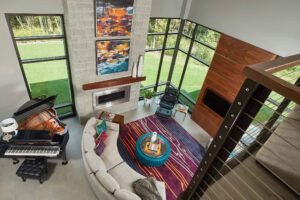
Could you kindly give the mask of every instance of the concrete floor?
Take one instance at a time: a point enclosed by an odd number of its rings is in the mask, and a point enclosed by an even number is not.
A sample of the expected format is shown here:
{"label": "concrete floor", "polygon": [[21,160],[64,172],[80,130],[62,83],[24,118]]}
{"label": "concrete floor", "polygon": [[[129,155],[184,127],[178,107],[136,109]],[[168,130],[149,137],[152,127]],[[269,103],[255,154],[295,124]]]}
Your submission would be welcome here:
{"label": "concrete floor", "polygon": [[[68,199],[77,200],[97,200],[90,188],[85,176],[82,162],[80,146],[83,127],[80,124],[77,118],[71,118],[63,121],[70,127],[70,139],[67,148],[67,154],[69,161],[68,165],[64,166],[61,165],[61,160],[49,160],[49,175],[44,183],[40,185],[37,180],[29,179],[24,182],[15,174],[22,161],[18,165],[13,165],[11,160],[7,159],[0,159],[0,200],[70,200]],[[189,115],[183,122],[184,115],[181,113],[176,113],[175,120],[179,123],[201,144],[205,146],[210,137],[204,130],[191,120]],[[144,106],[142,101],[140,101],[137,109],[123,114],[125,117],[125,123],[127,123],[154,114],[157,106],[154,101],[150,107]]]}

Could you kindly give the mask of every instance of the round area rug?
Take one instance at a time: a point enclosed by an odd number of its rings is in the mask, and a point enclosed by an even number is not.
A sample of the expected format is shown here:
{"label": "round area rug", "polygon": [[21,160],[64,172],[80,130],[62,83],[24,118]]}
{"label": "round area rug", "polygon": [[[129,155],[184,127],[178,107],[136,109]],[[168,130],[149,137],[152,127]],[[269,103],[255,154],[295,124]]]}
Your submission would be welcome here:
{"label": "round area rug", "polygon": [[[124,125],[118,139],[117,145],[118,145],[119,152],[124,161],[132,168],[139,173],[147,177],[155,177],[156,180],[165,182],[166,186],[166,194],[168,200],[175,200],[179,194],[185,190],[199,165],[205,152],[204,147],[199,144],[190,134],[173,119],[167,121],[161,120],[153,115],[130,123]],[[149,167],[139,162],[135,155],[135,150],[136,142],[141,135],[155,131],[166,138],[170,144],[171,148],[171,152],[169,158],[165,164],[159,167]]]}

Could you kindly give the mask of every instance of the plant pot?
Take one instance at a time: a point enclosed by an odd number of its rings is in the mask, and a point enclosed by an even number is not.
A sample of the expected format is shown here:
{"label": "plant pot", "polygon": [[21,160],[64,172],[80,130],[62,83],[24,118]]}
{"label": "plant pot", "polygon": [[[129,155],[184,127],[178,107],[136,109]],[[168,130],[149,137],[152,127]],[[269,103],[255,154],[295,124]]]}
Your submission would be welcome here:
{"label": "plant pot", "polygon": [[153,98],[147,99],[148,98],[144,98],[144,104],[149,104],[149,106],[152,102]]}

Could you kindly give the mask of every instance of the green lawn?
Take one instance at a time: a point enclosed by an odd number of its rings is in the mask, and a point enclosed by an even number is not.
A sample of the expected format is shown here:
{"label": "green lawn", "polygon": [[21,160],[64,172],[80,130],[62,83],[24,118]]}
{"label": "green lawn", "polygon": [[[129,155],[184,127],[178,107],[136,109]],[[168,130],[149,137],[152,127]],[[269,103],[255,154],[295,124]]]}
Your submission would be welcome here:
{"label": "green lawn", "polygon": [[[203,83],[208,70],[208,68],[195,60],[190,58],[181,90],[184,92],[196,101]],[[160,58],[160,52],[149,52],[145,54],[145,59],[143,72],[146,76],[146,81],[142,81],[142,86],[146,86],[154,84],[156,80],[157,76],[158,67]],[[183,69],[185,61],[186,56],[182,53],[178,53],[178,54],[171,82],[176,86],[179,84]],[[161,81],[166,81],[169,73],[170,65],[171,67],[172,56],[168,55],[165,55],[164,58],[160,78]]]}
{"label": "green lawn", "polygon": [[65,56],[65,53],[64,44],[63,40],[37,40],[35,41],[29,41],[31,42],[25,41],[27,42],[19,41],[18,40],[17,45],[20,52],[21,59],[28,59],[41,58],[48,57]]}
{"label": "green lawn", "polygon": [[[28,82],[32,97],[34,98],[41,95],[51,96],[52,95],[58,95],[55,103],[56,105],[68,103],[72,102],[66,60],[57,60],[55,61],[39,62],[27,64],[23,64],[25,74]],[[54,41],[35,41],[28,43],[18,43],[18,47],[20,55],[22,59],[28,59],[49,57],[58,56],[64,56],[64,46],[61,40],[56,40]],[[58,113],[61,114],[71,111],[72,107],[68,107],[63,109],[58,109]]]}
{"label": "green lawn", "polygon": [[48,96],[54,95],[58,94],[56,101],[56,105],[72,102],[68,79],[59,79],[61,80],[48,81],[36,83],[31,83],[30,86],[31,91],[33,98],[42,95],[40,94],[45,94]]}
{"label": "green lawn", "polygon": [[40,62],[25,64],[23,64],[25,73],[28,80],[30,84],[32,83],[36,83],[48,81],[59,80],[68,78],[67,68],[65,60],[58,60],[54,61]]}

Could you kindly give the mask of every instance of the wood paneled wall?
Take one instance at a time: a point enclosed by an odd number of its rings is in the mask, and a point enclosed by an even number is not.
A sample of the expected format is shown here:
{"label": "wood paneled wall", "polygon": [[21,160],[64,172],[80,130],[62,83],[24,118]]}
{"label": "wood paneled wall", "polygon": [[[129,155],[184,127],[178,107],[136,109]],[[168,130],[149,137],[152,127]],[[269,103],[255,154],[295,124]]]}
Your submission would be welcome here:
{"label": "wood paneled wall", "polygon": [[203,98],[207,89],[208,88],[216,93],[223,98],[232,103],[236,96],[246,77],[242,73],[245,66],[276,59],[276,55],[254,46],[247,43],[223,34],[222,33],[213,59],[208,72],[194,109],[191,118],[213,137],[215,136],[223,120],[224,119],[204,104],[203,103]]}

